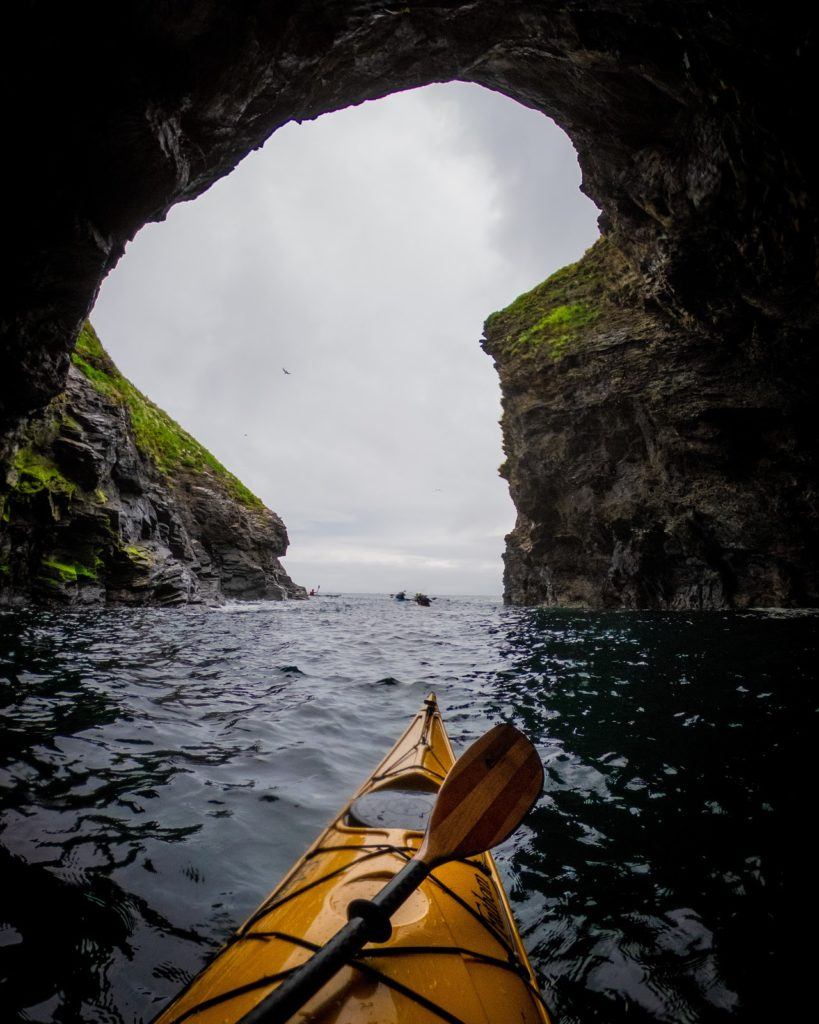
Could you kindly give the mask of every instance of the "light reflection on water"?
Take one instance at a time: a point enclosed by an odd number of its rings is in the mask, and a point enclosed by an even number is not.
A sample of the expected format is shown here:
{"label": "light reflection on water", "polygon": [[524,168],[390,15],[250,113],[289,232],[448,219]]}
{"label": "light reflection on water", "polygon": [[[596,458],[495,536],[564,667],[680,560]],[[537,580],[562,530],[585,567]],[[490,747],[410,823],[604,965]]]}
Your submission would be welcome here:
{"label": "light reflection on water", "polygon": [[387,750],[429,690],[436,690],[456,751],[500,718],[516,722],[538,743],[546,769],[546,791],[526,827],[497,853],[518,920],[556,1018],[563,1024],[594,1021],[701,1022],[758,1019],[772,1001],[772,982],[786,967],[780,933],[771,926],[783,901],[800,899],[783,840],[804,813],[817,704],[815,669],[819,620],[812,616],[607,614],[511,609],[485,599],[438,599],[431,609],[360,596],[296,603],[182,610],[111,610],[70,614],[19,612],[0,616],[0,714],[2,718],[0,860],[4,889],[0,918],[1,1001],[18,1021],[140,1022],[150,1018],[266,893]]}

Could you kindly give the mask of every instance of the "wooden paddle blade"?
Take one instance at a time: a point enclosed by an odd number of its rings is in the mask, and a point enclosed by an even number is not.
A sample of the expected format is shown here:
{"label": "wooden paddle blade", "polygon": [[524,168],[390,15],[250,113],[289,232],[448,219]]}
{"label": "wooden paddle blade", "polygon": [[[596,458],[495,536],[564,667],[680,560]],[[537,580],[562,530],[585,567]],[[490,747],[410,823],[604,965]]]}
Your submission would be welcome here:
{"label": "wooden paddle blade", "polygon": [[494,727],[478,740],[458,759],[441,787],[431,815],[425,839],[416,857],[431,866],[447,860],[474,855],[489,849],[506,839],[520,824],[542,791],[544,775],[540,758],[531,741],[512,725],[505,724]]}

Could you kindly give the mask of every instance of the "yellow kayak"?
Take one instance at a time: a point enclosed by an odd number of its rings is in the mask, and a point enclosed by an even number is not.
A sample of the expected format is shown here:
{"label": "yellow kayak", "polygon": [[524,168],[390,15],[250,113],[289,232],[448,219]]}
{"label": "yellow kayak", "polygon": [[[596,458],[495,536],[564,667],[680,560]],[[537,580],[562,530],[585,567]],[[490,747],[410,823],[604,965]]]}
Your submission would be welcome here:
{"label": "yellow kayak", "polygon": [[[347,923],[346,908],[353,899],[371,899],[418,849],[438,789],[455,760],[434,695],[430,695],[406,731],[350,802],[218,954],[157,1019],[153,1024],[235,1024]],[[491,855],[487,853],[437,867],[392,917],[393,933],[385,943],[368,945],[291,1018],[307,1024],[550,1024],[548,1016]]]}

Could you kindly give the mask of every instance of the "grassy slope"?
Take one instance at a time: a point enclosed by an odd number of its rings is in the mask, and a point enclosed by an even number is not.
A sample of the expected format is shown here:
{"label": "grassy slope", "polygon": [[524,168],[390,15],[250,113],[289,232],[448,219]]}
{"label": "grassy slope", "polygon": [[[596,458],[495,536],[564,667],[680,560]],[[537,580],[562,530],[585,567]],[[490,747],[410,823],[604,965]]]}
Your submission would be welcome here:
{"label": "grassy slope", "polygon": [[[89,323],[81,331],[72,360],[97,391],[127,411],[137,446],[170,481],[181,473],[204,474],[239,502],[250,509],[264,509],[263,503],[219,463],[204,447],[136,389],[118,370],[104,349]],[[88,495],[78,482],[66,476],[52,458],[53,442],[58,435],[81,435],[82,429],[67,413],[65,395],[59,395],[41,416],[29,424],[25,443],[12,456],[10,489],[0,488],[0,524],[13,524],[18,516],[26,518],[32,509],[51,510],[47,514],[55,526],[70,517],[69,512],[77,496],[101,507],[109,500],[101,490]],[[69,529],[56,528],[51,546],[42,556],[36,574],[41,583],[75,583],[81,580],[97,580],[104,567],[101,544]],[[118,552],[138,568],[144,568],[150,561],[150,554],[138,547],[124,546],[112,536],[111,541]],[[6,545],[0,544],[0,585],[13,576]]]}
{"label": "grassy slope", "polygon": [[581,344],[585,337],[594,335],[601,319],[608,320],[614,312],[610,305],[612,286],[622,284],[622,262],[613,255],[606,241],[600,238],[579,261],[559,270],[538,286],[519,297],[506,308],[490,315],[485,324],[486,347],[500,362],[515,361],[537,362],[557,360]]}
{"label": "grassy slope", "polygon": [[249,508],[262,509],[264,504],[209,452],[171,418],[136,389],[119,371],[102,346],[90,323],[86,323],[80,333],[72,359],[75,366],[84,373],[93,387],[106,397],[126,407],[129,413],[136,443],[139,449],[150,457],[164,475],[171,477],[182,470],[197,473],[211,473],[237,501]]}

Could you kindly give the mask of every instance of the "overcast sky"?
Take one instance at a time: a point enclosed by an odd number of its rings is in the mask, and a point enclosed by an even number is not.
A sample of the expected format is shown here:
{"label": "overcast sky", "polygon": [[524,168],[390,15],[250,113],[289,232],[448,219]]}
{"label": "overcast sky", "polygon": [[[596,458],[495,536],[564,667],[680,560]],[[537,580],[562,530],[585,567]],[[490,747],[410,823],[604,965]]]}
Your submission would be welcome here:
{"label": "overcast sky", "polygon": [[284,128],[195,202],[175,206],[164,223],[144,227],[104,284],[92,319],[105,345],[126,376],[185,427],[286,521],[291,543],[284,565],[296,582],[328,591],[423,591],[433,594],[501,594],[503,536],[514,525],[514,508],[496,469],[502,460],[498,377],[479,345],[484,318],[583,253],[595,239],[597,210],[579,191],[580,174],[570,140],[546,117],[477,86],[453,83],[408,92]]}

